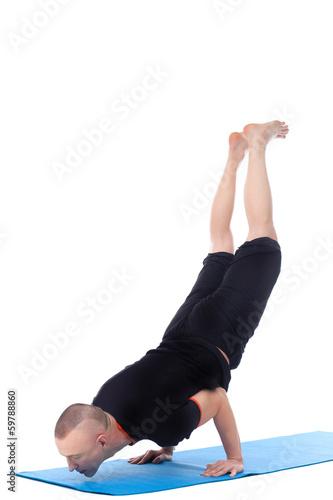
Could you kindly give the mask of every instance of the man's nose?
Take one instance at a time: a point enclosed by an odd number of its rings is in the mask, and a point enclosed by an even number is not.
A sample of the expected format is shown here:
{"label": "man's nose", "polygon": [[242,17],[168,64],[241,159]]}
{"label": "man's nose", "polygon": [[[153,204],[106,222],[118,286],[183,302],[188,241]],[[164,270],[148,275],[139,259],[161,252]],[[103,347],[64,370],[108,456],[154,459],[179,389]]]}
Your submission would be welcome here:
{"label": "man's nose", "polygon": [[70,472],[72,472],[76,467],[75,463],[70,459],[67,458],[68,467]]}

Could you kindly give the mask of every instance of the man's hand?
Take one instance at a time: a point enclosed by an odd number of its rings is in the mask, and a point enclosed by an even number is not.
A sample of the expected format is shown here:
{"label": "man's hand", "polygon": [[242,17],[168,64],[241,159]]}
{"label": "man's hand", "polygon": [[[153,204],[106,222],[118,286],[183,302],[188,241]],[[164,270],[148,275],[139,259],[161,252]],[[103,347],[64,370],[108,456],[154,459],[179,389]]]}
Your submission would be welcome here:
{"label": "man's hand", "polygon": [[171,461],[173,453],[173,447],[164,447],[159,450],[149,450],[144,454],[140,456],[129,459],[128,462],[134,464],[143,464],[149,462],[153,462],[151,463],[157,464],[163,461]]}
{"label": "man's hand", "polygon": [[239,459],[229,459],[225,460],[220,460],[215,463],[207,465],[206,471],[199,475],[203,475],[207,477],[217,477],[226,474],[230,472],[230,477],[234,477],[236,474],[244,471],[244,467],[243,460]]}

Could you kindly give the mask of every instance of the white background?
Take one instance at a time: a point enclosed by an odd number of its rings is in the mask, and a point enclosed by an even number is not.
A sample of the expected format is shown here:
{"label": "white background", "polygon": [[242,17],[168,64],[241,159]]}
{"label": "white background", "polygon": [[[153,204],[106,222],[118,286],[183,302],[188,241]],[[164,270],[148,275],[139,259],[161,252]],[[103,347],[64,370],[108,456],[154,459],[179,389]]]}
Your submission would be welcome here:
{"label": "white background", "polygon": [[[40,15],[42,2],[18,0],[1,4],[2,65],[1,116],[0,247],[2,360],[5,376],[2,393],[2,488],[6,491],[6,395],[9,388],[17,389],[18,471],[62,467],[66,465],[53,443],[53,429],[59,414],[72,402],[90,403],[104,381],[158,345],[169,322],[192,287],[209,249],[208,222],[214,184],[212,177],[224,167],[228,149],[228,135],[249,123],[279,119],[289,124],[289,137],[270,143],[267,152],[267,164],[273,197],[275,225],[282,250],[282,271],[275,288],[280,300],[271,301],[238,369],[232,373],[229,396],[243,441],[322,430],[333,431],[331,402],[332,292],[333,249],[322,244],[332,241],[332,69],[331,1],[267,0],[221,1],[219,10],[212,0],[127,0],[63,1],[57,13]],[[194,494],[237,500],[327,496],[331,490],[332,462],[255,479],[251,478],[172,491],[173,498],[192,498]],[[69,173],[55,175],[54,162],[64,163],[69,147],[74,148],[107,117],[116,125]],[[112,278],[112,269],[133,277],[89,323],[78,312],[89,297],[97,297]],[[17,498],[78,499],[90,495],[19,478]],[[245,160],[238,173],[235,210],[232,225],[236,249],[248,235],[243,200],[243,188],[247,169]],[[177,451],[219,445],[219,437],[211,421],[178,445]],[[65,348],[56,348],[49,335],[62,332],[70,321],[81,327],[79,335],[68,337]],[[154,90],[141,91],[148,67],[164,73]],[[115,458],[128,458],[148,449],[153,443],[144,441],[119,453]],[[125,118],[110,107],[129,94],[133,106]],[[31,371],[36,353],[45,358]],[[165,498],[170,492],[151,494],[149,498]],[[196,208],[186,221],[183,211]]]}

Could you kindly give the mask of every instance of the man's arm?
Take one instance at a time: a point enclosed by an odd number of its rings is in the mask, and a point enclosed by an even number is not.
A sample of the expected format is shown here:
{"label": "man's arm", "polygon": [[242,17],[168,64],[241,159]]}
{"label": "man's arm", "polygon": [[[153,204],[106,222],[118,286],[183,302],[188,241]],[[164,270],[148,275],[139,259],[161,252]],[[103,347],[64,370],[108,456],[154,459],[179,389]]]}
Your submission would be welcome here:
{"label": "man's arm", "polygon": [[219,434],[228,459],[243,460],[240,439],[234,415],[231,407],[226,392],[222,397],[218,412],[214,417],[214,423]]}
{"label": "man's arm", "polygon": [[207,476],[219,476],[230,472],[230,477],[234,477],[238,472],[242,472],[244,469],[241,444],[235,418],[233,413],[225,390],[220,387],[213,390],[204,389],[192,397],[200,404],[202,414],[201,419],[200,426],[213,418],[217,430],[219,434],[225,451],[227,456],[227,460],[220,460],[213,464],[208,464],[206,470],[201,474]]}

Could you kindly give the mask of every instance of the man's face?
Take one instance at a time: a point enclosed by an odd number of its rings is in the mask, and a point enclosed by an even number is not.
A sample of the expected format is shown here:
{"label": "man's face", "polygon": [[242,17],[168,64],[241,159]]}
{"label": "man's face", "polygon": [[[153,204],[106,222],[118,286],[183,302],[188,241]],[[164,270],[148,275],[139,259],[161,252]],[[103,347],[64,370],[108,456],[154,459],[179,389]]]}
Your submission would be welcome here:
{"label": "man's face", "polygon": [[95,422],[88,420],[81,424],[64,438],[55,440],[59,453],[67,458],[68,466],[70,471],[76,470],[80,473],[88,477],[92,477],[97,471],[100,465],[104,460],[104,453],[103,453],[106,437],[102,430],[96,428]]}

